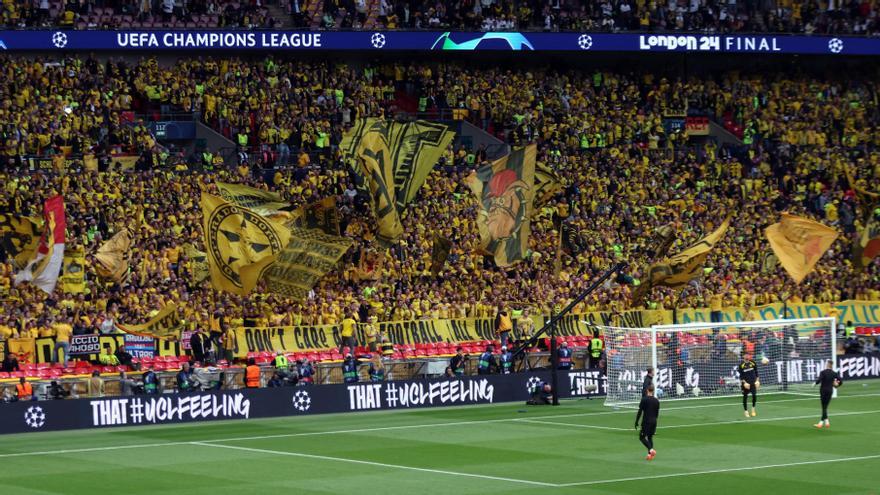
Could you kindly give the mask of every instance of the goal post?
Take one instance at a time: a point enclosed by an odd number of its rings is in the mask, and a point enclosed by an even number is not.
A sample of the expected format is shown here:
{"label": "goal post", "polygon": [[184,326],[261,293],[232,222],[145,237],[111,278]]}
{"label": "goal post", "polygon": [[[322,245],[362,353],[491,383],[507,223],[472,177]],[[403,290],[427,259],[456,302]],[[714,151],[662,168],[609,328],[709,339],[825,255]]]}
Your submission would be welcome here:
{"label": "goal post", "polygon": [[740,383],[736,369],[744,353],[750,353],[757,364],[761,387],[758,393],[801,393],[808,390],[828,361],[834,360],[836,351],[836,318],[789,319],[733,322],[705,322],[671,325],[657,325],[647,328],[598,327],[605,337],[608,388],[605,405],[636,405],[641,397],[641,386],[649,366],[655,370],[654,383],[659,397],[665,400],[722,397],[741,395]]}

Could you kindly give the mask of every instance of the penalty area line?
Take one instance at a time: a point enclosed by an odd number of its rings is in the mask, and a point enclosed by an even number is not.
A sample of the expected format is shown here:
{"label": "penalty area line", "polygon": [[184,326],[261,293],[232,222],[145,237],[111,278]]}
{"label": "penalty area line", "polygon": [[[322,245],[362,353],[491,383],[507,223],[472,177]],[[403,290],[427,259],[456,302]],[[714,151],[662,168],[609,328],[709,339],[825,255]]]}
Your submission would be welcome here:
{"label": "penalty area line", "polygon": [[558,484],[535,481],[468,473],[400,465],[353,459],[320,455],[246,447],[194,441],[189,444],[199,446],[228,449],[248,452],[274,455],[295,457],[356,464],[404,470],[463,477],[477,478],[489,480],[548,487],[558,487]]}
{"label": "penalty area line", "polygon": [[714,474],[790,467],[865,460],[876,459],[880,458],[880,454],[873,455],[798,462],[731,468],[708,470],[692,472],[686,472],[634,477],[566,483],[558,484],[557,487],[569,487],[608,484],[669,478],[696,476]]}

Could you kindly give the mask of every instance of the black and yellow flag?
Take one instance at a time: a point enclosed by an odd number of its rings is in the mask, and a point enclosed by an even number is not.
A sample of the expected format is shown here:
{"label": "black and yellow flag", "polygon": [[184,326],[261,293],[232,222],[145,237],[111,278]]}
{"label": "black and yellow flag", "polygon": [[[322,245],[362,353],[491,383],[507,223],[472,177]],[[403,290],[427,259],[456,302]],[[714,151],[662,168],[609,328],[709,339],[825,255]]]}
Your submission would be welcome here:
{"label": "black and yellow flag", "polygon": [[248,209],[260,215],[276,219],[284,219],[289,218],[291,214],[292,206],[276,193],[242,185],[217,182],[216,184],[221,197],[225,200],[237,205]]}
{"label": "black and yellow flag", "polygon": [[352,129],[344,136],[340,146],[341,152],[364,182],[372,200],[372,207],[378,223],[378,240],[387,243],[395,242],[403,232],[399,216],[405,206],[413,199],[442,154],[453,140],[455,135],[451,128],[443,124],[424,121],[406,122],[396,122],[375,118],[357,119]]}
{"label": "black and yellow flag", "polygon": [[101,246],[95,254],[96,266],[96,271],[99,276],[117,282],[122,281],[128,272],[131,241],[132,241],[130,232],[127,228],[122,230]]}
{"label": "black and yellow flag", "polygon": [[524,148],[515,149],[508,155],[478,169],[467,178],[468,185],[482,204],[476,219],[481,240],[481,249],[488,254],[493,255],[496,265],[504,267],[523,259],[527,251],[530,232],[530,220],[534,197],[536,145],[530,145]]}
{"label": "black and yellow flag", "polygon": [[690,281],[700,276],[708,254],[723,237],[729,226],[730,221],[728,217],[715,231],[704,237],[692,246],[676,255],[657,263],[651,264],[646,275],[633,294],[633,303],[640,302],[654,286],[664,286],[676,289],[682,288]]}
{"label": "black and yellow flag", "polygon": [[289,227],[295,227],[311,229],[316,228],[329,235],[334,235],[338,236],[340,232],[339,212],[336,206],[336,198],[332,196],[321,200],[302,206],[295,211],[292,219],[285,224]]}
{"label": "black and yellow flag", "polygon": [[327,234],[318,229],[307,229],[296,227],[290,227],[291,240],[276,258],[275,262],[266,270],[265,275],[268,290],[283,295],[298,299],[304,299],[319,280],[336,266],[340,259],[351,246],[353,242],[347,238]]}
{"label": "black and yellow flag", "polygon": [[789,214],[783,213],[779,222],[771,225],[765,229],[765,234],[775,255],[794,281],[798,284],[811,272],[822,255],[827,251],[839,235],[834,229],[809,219]]}
{"label": "black and yellow flag", "polygon": [[189,263],[189,271],[194,284],[199,284],[210,276],[210,272],[207,260],[207,254],[197,249],[189,243],[184,246],[184,251]]}
{"label": "black and yellow flag", "polygon": [[451,250],[452,244],[450,240],[439,235],[435,235],[434,238],[431,259],[432,259],[431,268],[432,275],[435,277],[441,272],[449,256]]}
{"label": "black and yellow flag", "polygon": [[5,251],[5,256],[13,258],[16,269],[23,269],[35,255],[43,231],[41,219],[28,217],[18,217],[6,214],[0,214],[0,251]]}
{"label": "black and yellow flag", "polygon": [[201,202],[204,219],[204,240],[212,284],[215,289],[245,295],[255,287],[263,272],[288,243],[291,234],[284,225],[213,195],[202,193]]}
{"label": "black and yellow flag", "polygon": [[538,162],[535,167],[535,181],[534,204],[533,211],[537,213],[557,194],[563,190],[564,186],[560,177],[548,165]]}
{"label": "black and yellow flag", "polygon": [[179,310],[176,304],[172,303],[157,312],[147,323],[135,325],[127,325],[116,323],[116,327],[125,333],[136,335],[147,336],[165,340],[178,340],[184,327],[184,323]]}
{"label": "black and yellow flag", "polygon": [[63,292],[71,294],[80,294],[85,292],[85,256],[83,247],[79,247],[66,249],[63,256],[61,282]]}

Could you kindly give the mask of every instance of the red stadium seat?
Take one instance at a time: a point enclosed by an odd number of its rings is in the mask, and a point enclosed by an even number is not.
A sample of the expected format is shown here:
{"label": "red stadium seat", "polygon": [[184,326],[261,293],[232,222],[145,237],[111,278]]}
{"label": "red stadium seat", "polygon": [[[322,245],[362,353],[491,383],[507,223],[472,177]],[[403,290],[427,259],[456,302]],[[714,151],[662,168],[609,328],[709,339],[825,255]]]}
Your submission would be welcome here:
{"label": "red stadium seat", "polygon": [[0,372],[0,379],[6,379],[10,378],[10,374],[7,372]]}

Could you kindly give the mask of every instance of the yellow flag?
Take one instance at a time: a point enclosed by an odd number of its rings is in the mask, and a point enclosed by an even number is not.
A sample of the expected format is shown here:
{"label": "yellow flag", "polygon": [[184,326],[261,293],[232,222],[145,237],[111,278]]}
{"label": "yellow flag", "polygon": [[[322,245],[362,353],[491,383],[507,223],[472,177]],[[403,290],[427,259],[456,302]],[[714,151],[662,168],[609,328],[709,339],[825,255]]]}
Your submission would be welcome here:
{"label": "yellow flag", "polygon": [[76,249],[69,249],[65,250],[63,258],[63,270],[61,278],[62,291],[66,293],[80,294],[85,292],[85,278],[84,274],[85,262],[84,250],[81,246]]}
{"label": "yellow flag", "polygon": [[205,243],[212,284],[215,289],[245,295],[255,287],[263,272],[288,243],[291,234],[284,225],[213,195],[203,193],[201,199],[204,221],[203,227]]}
{"label": "yellow flag", "polygon": [[350,162],[353,169],[363,180],[372,200],[372,205],[378,224],[378,239],[385,243],[392,243],[402,235],[403,231],[399,216],[405,207],[416,195],[439,158],[453,140],[455,133],[445,124],[424,121],[406,122],[394,122],[375,118],[357,119],[351,130],[345,134],[340,144],[340,149],[344,157]]}
{"label": "yellow flag", "polygon": [[126,325],[117,323],[116,327],[126,333],[134,335],[148,336],[165,340],[177,340],[184,325],[177,306],[173,302],[160,311],[145,324],[135,325]]}
{"label": "yellow flag", "polygon": [[131,241],[131,232],[126,228],[119,232],[101,246],[95,254],[95,258],[97,263],[96,270],[99,276],[117,282],[122,281],[128,272]]}
{"label": "yellow flag", "polygon": [[42,222],[39,218],[25,217],[18,217],[0,213],[0,244],[9,256],[13,257],[16,268],[20,269],[25,267],[34,256],[37,250],[42,232]]}
{"label": "yellow flag", "polygon": [[189,268],[194,284],[199,284],[210,276],[210,272],[207,260],[207,254],[197,249],[189,243],[184,246],[184,252],[189,260]]}
{"label": "yellow flag", "polygon": [[694,245],[672,257],[661,262],[652,264],[649,269],[644,281],[636,289],[633,294],[633,302],[640,302],[654,286],[664,286],[676,289],[684,287],[686,284],[700,275],[708,255],[715,246],[724,236],[729,226],[730,220],[728,217],[715,231],[701,239]]}
{"label": "yellow flag", "polygon": [[275,219],[285,219],[290,217],[292,206],[276,193],[242,185],[217,182],[216,184],[222,198],[236,205],[249,209],[257,214]]}
{"label": "yellow flag", "polygon": [[816,263],[838,237],[838,233],[833,229],[812,220],[805,218],[783,213],[779,222],[768,227],[765,231],[766,236],[778,260],[798,285],[813,269]]}
{"label": "yellow flag", "polygon": [[291,240],[267,271],[265,276],[268,290],[297,299],[304,300],[310,291],[319,280],[336,266],[339,260],[350,247],[353,242],[348,238],[326,234],[319,229],[306,229],[291,226]]}

